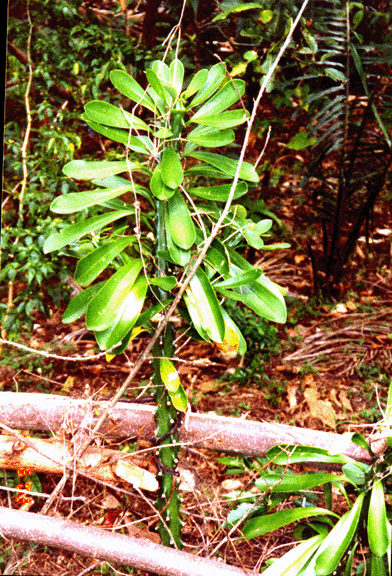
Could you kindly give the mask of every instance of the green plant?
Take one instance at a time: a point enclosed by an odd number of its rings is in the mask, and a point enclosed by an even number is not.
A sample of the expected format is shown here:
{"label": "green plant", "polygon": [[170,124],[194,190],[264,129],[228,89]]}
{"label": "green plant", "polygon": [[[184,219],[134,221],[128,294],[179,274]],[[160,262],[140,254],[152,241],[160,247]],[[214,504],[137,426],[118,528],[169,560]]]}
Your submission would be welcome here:
{"label": "green plant", "polygon": [[[365,464],[340,455],[338,445],[328,451],[305,446],[284,446],[271,448],[266,456],[270,464],[278,467],[274,469],[263,466],[259,471],[255,485],[261,493],[259,497],[252,491],[242,495],[229,515],[230,523],[238,525],[242,523],[241,533],[249,540],[265,534],[299,520],[294,530],[294,537],[302,541],[298,546],[273,563],[263,574],[277,576],[290,574],[297,576],[327,576],[339,569],[344,576],[351,576],[354,563],[362,563],[364,574],[368,565],[371,575],[391,575],[392,566],[391,562],[392,514],[391,500],[392,488],[392,435],[391,431],[392,413],[392,382],[383,417],[379,425],[379,441],[384,443],[382,451],[375,454],[363,435],[348,433],[347,438],[368,451],[373,464]],[[299,474],[292,472],[287,466],[291,464],[312,462],[342,465],[342,474],[312,472]],[[342,516],[332,511],[333,496],[332,487],[341,494],[341,498],[348,509]],[[321,499],[311,491],[319,486],[323,487],[325,507],[314,506],[314,502]],[[292,508],[269,513],[278,503],[288,499],[295,504]],[[239,473],[245,469],[237,461],[235,465]],[[224,464],[233,466],[233,462],[223,460]]]}
{"label": "green plant", "polygon": [[[157,503],[158,512],[164,512],[159,529],[164,544],[181,546],[179,504],[175,473],[180,447],[177,443],[175,430],[187,405],[187,398],[172,360],[175,356],[174,330],[170,321],[155,328],[154,321],[158,313],[176,305],[183,322],[182,329],[224,349],[229,348],[243,355],[246,350],[245,338],[220,301],[227,299],[241,302],[259,316],[278,322],[285,322],[286,308],[281,290],[244,259],[239,250],[245,245],[261,250],[272,221],[267,219],[254,223],[240,204],[230,204],[241,197],[260,179],[251,164],[239,161],[230,148],[227,155],[212,153],[209,148],[230,146],[235,138],[233,128],[247,121],[245,109],[229,110],[244,94],[245,82],[228,78],[222,62],[207,70],[200,70],[183,89],[184,67],[179,59],[173,58],[169,66],[163,61],[156,61],[145,71],[149,86],[145,91],[132,76],[119,69],[109,74],[116,89],[133,102],[130,110],[99,100],[86,103],[83,118],[95,132],[126,146],[123,159],[95,161],[75,160],[64,166],[64,173],[71,178],[93,181],[97,189],[62,195],[52,202],[51,209],[58,214],[77,214],[95,206],[97,214],[64,227],[45,241],[44,252],[49,253],[75,244],[85,248],[75,270],[75,280],[84,290],[70,302],[63,316],[63,322],[71,322],[85,315],[87,328],[93,331],[100,348],[114,354],[122,353],[135,334],[142,329],[154,334],[153,359],[157,430],[157,444],[161,473],[161,488]],[[143,119],[135,114],[140,105],[147,111]]]}

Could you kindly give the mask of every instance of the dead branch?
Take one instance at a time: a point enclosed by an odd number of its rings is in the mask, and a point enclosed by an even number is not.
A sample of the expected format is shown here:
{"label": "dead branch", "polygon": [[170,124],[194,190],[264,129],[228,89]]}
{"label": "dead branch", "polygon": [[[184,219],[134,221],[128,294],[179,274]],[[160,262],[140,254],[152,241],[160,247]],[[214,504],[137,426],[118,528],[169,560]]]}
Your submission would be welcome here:
{"label": "dead branch", "polygon": [[223,564],[217,561],[203,558],[156,544],[142,538],[135,538],[113,533],[94,527],[83,526],[77,523],[33,513],[5,508],[0,508],[0,533],[4,539],[14,539],[51,546],[86,556],[166,576],[204,576],[209,573],[218,576],[227,576],[234,574],[245,576],[246,572],[241,569]]}
{"label": "dead branch", "polygon": [[[62,474],[65,467],[72,464],[73,454],[73,447],[71,442],[30,438],[21,440],[11,436],[0,436],[0,468],[13,469],[27,468],[33,472],[45,472],[57,474]],[[78,461],[77,469],[95,479],[111,483],[118,483],[121,479],[139,488],[154,491],[158,489],[158,483],[154,473],[141,467],[144,463],[141,460],[114,450],[91,446],[86,451],[82,458]]]}
{"label": "dead branch", "polygon": [[[189,413],[179,431],[179,439],[184,444],[215,450],[235,452],[252,456],[263,456],[271,447],[281,444],[307,445],[328,449],[337,442],[339,435],[327,432],[301,428],[280,424],[263,423],[230,417],[224,417]],[[93,431],[96,422],[107,407],[110,402],[94,402],[90,400],[74,399],[53,395],[26,393],[0,392],[0,423],[21,430],[50,430],[54,432],[73,432],[82,425]],[[131,438],[136,437],[153,440],[155,432],[154,407],[120,402],[110,410],[109,417],[99,432],[107,438]],[[369,462],[370,458],[366,451],[352,443],[347,445],[342,441],[342,453],[357,460]]]}

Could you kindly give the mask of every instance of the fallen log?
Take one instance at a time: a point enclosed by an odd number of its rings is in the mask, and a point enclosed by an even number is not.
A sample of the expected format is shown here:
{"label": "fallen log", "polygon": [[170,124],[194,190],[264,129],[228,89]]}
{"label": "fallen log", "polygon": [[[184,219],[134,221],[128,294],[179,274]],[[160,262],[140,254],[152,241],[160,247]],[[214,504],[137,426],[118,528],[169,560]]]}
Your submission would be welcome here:
{"label": "fallen log", "polygon": [[[252,456],[263,456],[271,447],[281,444],[304,445],[327,449],[340,443],[341,436],[333,433],[301,428],[280,424],[263,423],[237,418],[200,414],[188,413],[178,432],[179,438],[183,444],[220,451],[235,452]],[[56,432],[72,432],[82,426],[88,430],[92,430],[101,413],[107,407],[108,402],[69,398],[61,396],[27,393],[0,392],[0,424],[21,430],[50,430]],[[99,434],[108,438],[141,438],[152,440],[155,432],[154,407],[132,403],[119,402],[111,411],[109,416]],[[367,451],[353,443],[341,439],[341,453],[354,459],[369,463],[371,459]]]}
{"label": "fallen log", "polygon": [[165,576],[204,576],[208,574],[220,576],[255,574],[255,572],[247,571],[214,560],[202,558],[195,555],[163,546],[142,538],[136,538],[110,532],[94,527],[89,527],[73,522],[34,513],[5,508],[0,508],[0,533],[4,539],[15,539],[53,547],[124,566],[127,566]]}

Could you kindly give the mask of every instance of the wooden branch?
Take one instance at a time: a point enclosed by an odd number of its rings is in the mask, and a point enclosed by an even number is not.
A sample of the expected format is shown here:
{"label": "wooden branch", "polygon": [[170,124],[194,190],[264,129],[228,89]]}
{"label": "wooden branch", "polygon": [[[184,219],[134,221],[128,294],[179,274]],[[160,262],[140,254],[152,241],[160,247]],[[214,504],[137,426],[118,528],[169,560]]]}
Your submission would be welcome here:
{"label": "wooden branch", "polygon": [[135,538],[109,532],[99,528],[83,526],[77,523],[33,513],[4,508],[0,508],[0,533],[3,538],[20,540],[55,547],[86,556],[166,576],[203,576],[210,574],[216,576],[244,575],[256,573],[229,566],[214,560],[202,558],[194,555],[156,544],[142,538]]}
{"label": "wooden branch", "polygon": [[[263,456],[271,447],[281,444],[305,445],[328,449],[339,441],[340,436],[333,433],[301,428],[280,424],[270,424],[229,417],[222,417],[191,413],[185,416],[184,424],[179,430],[179,438],[182,443],[203,448],[246,454],[250,456]],[[74,399],[51,395],[26,393],[0,392],[0,423],[22,430],[47,430],[72,432],[82,426],[92,431],[101,413],[106,409],[108,402],[95,402],[91,400]],[[120,402],[111,411],[109,416],[99,433],[108,438],[128,438],[137,437],[152,440],[155,434],[154,407]],[[342,440],[341,453],[367,463],[371,462],[368,452],[356,445]]]}
{"label": "wooden branch", "polygon": [[[73,464],[73,447],[71,442],[61,442],[57,440],[45,440],[30,438],[21,440],[12,436],[0,436],[0,468],[13,469],[27,468],[34,472],[48,472],[56,474],[62,474],[65,467]],[[77,464],[77,469],[93,478],[107,482],[117,484],[119,480],[123,480],[139,488],[152,491],[157,490],[159,486],[155,475],[157,468],[152,472],[139,466],[150,463],[146,460],[144,464],[142,459],[137,457],[114,450],[90,446]]]}

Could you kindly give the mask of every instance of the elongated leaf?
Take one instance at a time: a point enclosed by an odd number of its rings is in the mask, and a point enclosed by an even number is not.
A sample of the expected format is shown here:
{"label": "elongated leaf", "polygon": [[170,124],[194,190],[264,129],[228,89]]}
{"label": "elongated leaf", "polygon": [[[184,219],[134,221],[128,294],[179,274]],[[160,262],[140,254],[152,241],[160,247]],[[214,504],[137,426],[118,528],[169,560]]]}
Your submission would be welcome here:
{"label": "elongated leaf", "polygon": [[140,164],[135,162],[128,162],[127,160],[113,161],[97,161],[73,160],[64,166],[63,171],[64,174],[71,178],[80,179],[84,179],[105,178],[109,176],[132,170],[144,173],[148,173],[148,169]]}
{"label": "elongated leaf", "polygon": [[207,78],[205,82],[193,99],[187,108],[187,110],[200,104],[209,98],[219,87],[222,81],[225,77],[226,73],[225,67],[223,63],[217,63],[209,70]]}
{"label": "elongated leaf", "polygon": [[165,224],[166,236],[167,248],[169,255],[163,257],[168,259],[168,261],[172,261],[176,264],[181,266],[185,266],[189,262],[191,253],[189,249],[182,249],[176,244],[172,238],[171,233],[171,228],[169,219],[169,215],[167,207],[165,209]]}
{"label": "elongated leaf", "polygon": [[92,121],[83,114],[82,119],[96,132],[107,138],[125,145],[128,148],[140,154],[151,154],[154,147],[150,139],[146,136],[138,136],[130,135],[129,131],[123,129],[105,126]]}
{"label": "elongated leaf", "polygon": [[198,124],[212,127],[221,129],[225,129],[234,127],[243,123],[247,120],[248,116],[244,110],[231,110],[229,111],[225,111],[219,114],[208,115],[204,115],[200,117],[193,117],[186,123],[189,124],[193,122]]}
{"label": "elongated leaf", "polygon": [[302,567],[304,566],[316,551],[323,539],[323,535],[317,535],[302,542],[277,560],[263,572],[263,576],[298,576]]}
{"label": "elongated leaf", "polygon": [[179,59],[175,58],[172,62],[170,66],[169,72],[170,76],[170,80],[176,91],[178,96],[181,92],[183,83],[184,75],[184,67],[182,63]]}
{"label": "elongated leaf", "polygon": [[353,539],[359,519],[365,494],[363,491],[359,495],[351,510],[344,514],[322,543],[318,551],[315,562],[316,574],[322,576],[326,576],[332,573],[337,567],[343,555]]}
{"label": "elongated leaf", "polygon": [[153,112],[156,110],[153,102],[142,87],[137,82],[137,81],[124,71],[120,70],[113,70],[110,74],[110,79],[114,86],[124,95],[134,102],[143,106]]}
{"label": "elongated leaf", "polygon": [[87,307],[88,303],[97,293],[103,286],[105,282],[100,282],[91,287],[84,290],[75,296],[69,303],[63,315],[62,320],[63,323],[70,323],[75,321],[80,318],[85,314]]}
{"label": "elongated leaf", "polygon": [[284,510],[274,513],[252,518],[252,519],[247,522],[242,530],[243,535],[249,540],[260,536],[287,525],[293,522],[304,518],[321,515],[331,515],[337,518],[337,515],[323,508],[311,507],[304,508],[299,508]]}
{"label": "elongated leaf", "polygon": [[261,5],[253,2],[249,2],[245,3],[242,3],[232,6],[224,11],[213,19],[212,22],[219,21],[227,18],[228,15],[232,13],[236,13],[249,10],[259,10],[261,9]]}
{"label": "elongated leaf", "polygon": [[120,253],[135,240],[135,236],[126,236],[128,237],[119,238],[103,246],[98,248],[80,260],[76,266],[75,275],[75,281],[81,286],[86,286],[96,279],[99,275],[113,260]]}
{"label": "elongated leaf", "polygon": [[45,241],[43,249],[45,254],[60,249],[69,244],[73,243],[85,234],[105,227],[112,222],[135,212],[133,208],[128,210],[121,210],[98,216],[93,217],[81,222],[63,228],[60,233],[53,234]]}
{"label": "elongated leaf", "polygon": [[144,274],[140,274],[134,283],[131,290],[123,301],[112,324],[106,330],[94,332],[98,344],[101,350],[105,350],[121,345],[123,340],[132,329],[138,319],[144,303],[147,291],[148,284]]}
{"label": "elongated leaf", "polygon": [[146,72],[146,76],[148,81],[150,85],[157,95],[160,98],[166,103],[168,100],[168,95],[160,80],[155,72],[151,69],[147,69]]}
{"label": "elongated leaf", "polygon": [[280,446],[276,446],[267,451],[266,455],[268,459],[273,460],[274,464],[283,465],[305,462],[338,463],[343,464],[352,459],[345,456],[340,455],[330,455],[328,450],[314,447],[295,445],[284,445]]}
{"label": "elongated leaf", "polygon": [[230,288],[237,287],[252,283],[261,276],[262,272],[260,269],[253,268],[255,269],[238,274],[238,276],[231,277],[225,280],[214,283],[214,288]]}
{"label": "elongated leaf", "polygon": [[225,324],[221,308],[213,288],[205,273],[199,267],[190,282],[187,291],[187,295],[194,307],[197,311],[200,323],[205,331],[212,340],[216,342],[223,342],[225,334]]}
{"label": "elongated leaf", "polygon": [[163,276],[165,277],[160,277],[150,278],[149,280],[149,284],[157,286],[161,288],[166,291],[170,291],[174,289],[177,284],[177,280],[176,277],[172,276]]}
{"label": "elongated leaf", "polygon": [[[222,172],[231,176],[235,175],[238,163],[237,161],[215,153],[198,151],[190,153],[189,156],[203,161],[213,166]],[[257,183],[259,181],[259,177],[252,165],[246,162],[243,162],[240,170],[240,179]]]}
{"label": "elongated leaf", "polygon": [[165,185],[173,189],[178,188],[181,184],[183,180],[184,176],[179,155],[174,149],[170,147],[166,147],[162,153],[161,168],[161,177]]}
{"label": "elongated leaf", "polygon": [[384,562],[383,558],[372,553],[371,558],[371,572],[370,576],[388,576],[390,575],[390,571],[387,573]]}
{"label": "elongated leaf", "polygon": [[218,147],[225,146],[233,142],[235,138],[235,133],[231,130],[225,130],[217,131],[210,127],[204,126],[199,126],[189,134],[188,133],[187,139],[191,142],[200,146],[209,147]]}
{"label": "elongated leaf", "polygon": [[368,532],[369,546],[372,552],[377,556],[382,556],[390,549],[391,543],[391,538],[389,530],[388,521],[386,514],[386,510],[385,497],[383,485],[381,480],[376,480],[373,485],[369,504],[368,521],[367,528]]}
{"label": "elongated leaf", "polygon": [[131,289],[136,279],[142,268],[142,260],[134,259],[121,268],[108,280],[100,291],[88,304],[86,315],[86,324],[88,329],[98,331],[106,330],[115,320],[120,308]]}
{"label": "elongated leaf", "polygon": [[192,122],[196,122],[198,118],[219,114],[228,108],[240,99],[243,95],[245,91],[245,81],[237,79],[228,83],[206,102],[192,117]]}
{"label": "elongated leaf", "polygon": [[[251,284],[236,288],[234,292],[238,293],[241,297],[243,302],[251,309],[261,316],[274,321],[284,323],[286,320],[287,311],[284,299],[278,287],[263,274],[258,279]],[[229,250],[230,257],[232,261],[230,276],[236,276],[243,271],[253,270],[253,266],[233,250]]]}
{"label": "elongated leaf", "polygon": [[77,212],[119,196],[132,189],[133,187],[131,183],[127,184],[127,185],[112,189],[106,189],[103,191],[97,190],[86,192],[71,193],[55,198],[51,204],[50,208],[53,212],[61,214],[68,214]]}
{"label": "elongated leaf", "polygon": [[[187,191],[191,194],[201,198],[212,201],[226,202],[229,196],[230,191],[232,186],[229,184],[225,184],[225,185],[202,187],[191,188]],[[233,199],[237,199],[247,193],[248,189],[248,185],[244,182],[239,182],[236,187]]]}
{"label": "elongated leaf", "polygon": [[222,343],[216,343],[216,345],[223,353],[227,354],[231,354],[235,353],[241,355],[245,355],[247,347],[246,341],[238,327],[232,319],[222,307],[222,309],[225,325],[225,334],[224,339]]}
{"label": "elongated leaf", "polygon": [[154,196],[160,200],[167,200],[176,193],[176,188],[171,188],[165,184],[162,178],[161,173],[161,166],[159,163],[155,168],[152,176],[150,180],[150,188]]}
{"label": "elongated leaf", "polygon": [[112,127],[137,130],[150,131],[149,126],[142,120],[136,116],[105,101],[95,100],[87,103],[84,108],[85,109],[86,117],[97,123]]}
{"label": "elongated leaf", "polygon": [[169,392],[176,392],[180,386],[181,382],[177,371],[173,363],[168,359],[164,358],[159,361],[160,363],[160,374],[162,381]]}
{"label": "elongated leaf", "polygon": [[193,76],[189,85],[182,95],[182,98],[187,99],[198,91],[205,83],[207,79],[208,75],[208,69],[201,69]]}
{"label": "elongated leaf", "polygon": [[324,473],[312,473],[310,474],[285,474],[284,476],[276,474],[269,474],[256,480],[255,485],[261,491],[266,491],[270,490],[275,493],[284,492],[294,492],[302,490],[308,490],[326,483],[342,482],[342,476]]}
{"label": "elongated leaf", "polygon": [[185,412],[187,408],[188,404],[188,400],[184,389],[182,385],[180,385],[178,389],[174,392],[169,392],[173,405],[176,409],[177,410],[181,412]]}
{"label": "elongated leaf", "polygon": [[175,243],[176,245],[185,250],[189,249],[194,244],[196,237],[195,229],[189,210],[181,193],[177,190],[173,196],[168,200],[166,208],[168,215],[168,224],[171,238]]}
{"label": "elongated leaf", "polygon": [[[227,251],[224,245],[218,240],[214,238],[214,240],[206,255],[206,262],[222,276],[229,274],[230,269],[229,260],[229,256]],[[203,239],[201,238],[197,241],[199,242]]]}

